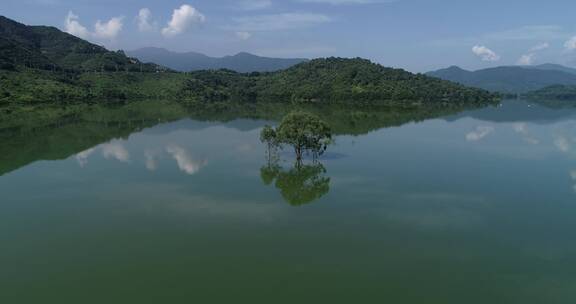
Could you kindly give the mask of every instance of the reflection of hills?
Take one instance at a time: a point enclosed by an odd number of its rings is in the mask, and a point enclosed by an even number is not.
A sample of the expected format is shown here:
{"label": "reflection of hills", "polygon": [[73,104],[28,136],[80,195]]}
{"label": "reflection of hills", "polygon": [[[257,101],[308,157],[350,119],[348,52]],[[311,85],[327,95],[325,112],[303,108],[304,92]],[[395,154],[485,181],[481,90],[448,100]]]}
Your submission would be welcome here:
{"label": "reflection of hills", "polygon": [[458,112],[460,108],[453,107],[371,108],[366,107],[316,106],[304,106],[284,104],[243,104],[209,105],[191,110],[172,103],[150,102],[140,102],[113,108],[79,106],[65,112],[48,108],[24,115],[20,114],[1,117],[0,124],[0,176],[39,160],[52,160],[65,159],[73,155],[115,138],[126,137],[132,133],[144,130],[147,134],[165,134],[179,130],[200,130],[215,126],[222,126],[243,131],[250,131],[258,129],[268,121],[277,121],[290,111],[297,109],[302,109],[316,114],[329,123],[336,135],[361,135],[375,130],[438,117]]}
{"label": "reflection of hills", "polygon": [[546,103],[529,102],[517,100],[503,101],[501,106],[493,106],[480,109],[462,112],[445,118],[448,121],[454,121],[465,118],[471,118],[484,121],[500,123],[513,122],[529,122],[539,124],[549,124],[564,120],[576,119],[576,108],[568,108],[552,107]]}
{"label": "reflection of hills", "polygon": [[70,123],[65,125],[56,127],[46,127],[31,131],[25,132],[6,132],[1,135],[2,144],[0,147],[0,176],[36,161],[41,160],[54,160],[65,159],[75,154],[93,147],[97,145],[115,138],[126,137],[132,133],[141,129],[145,125],[129,125],[125,123],[112,123],[108,124],[92,123]]}
{"label": "reflection of hills", "polygon": [[143,133],[151,135],[160,135],[182,130],[188,130],[192,131],[201,130],[212,127],[221,126],[245,132],[256,130],[262,127],[262,126],[267,123],[261,120],[239,119],[227,122],[209,121],[201,121],[189,119],[181,120],[169,123],[158,125],[151,129],[144,130]]}
{"label": "reflection of hills", "polygon": [[241,106],[236,105],[224,108],[218,107],[214,109],[208,108],[199,110],[188,114],[192,119],[200,121],[209,121],[226,122],[225,126],[235,128],[243,131],[256,129],[264,125],[266,121],[279,121],[285,115],[294,110],[302,110],[315,114],[328,123],[336,135],[362,135],[383,128],[399,126],[408,123],[422,121],[456,113],[465,109],[458,106],[447,107],[438,106],[388,107],[382,107],[331,105],[306,105],[274,103],[267,104],[249,104]]}
{"label": "reflection of hills", "polygon": [[[164,121],[174,120],[180,117],[182,111],[169,105],[155,103],[144,103],[117,108],[104,108],[96,106],[89,108],[82,106],[75,112],[66,112],[66,114],[55,113],[50,109],[46,109],[26,115],[19,115],[11,121],[4,120],[0,129],[0,176],[39,160],[57,160],[64,159],[83,151],[116,138],[126,138],[131,134]],[[47,122],[46,117],[51,117]]]}

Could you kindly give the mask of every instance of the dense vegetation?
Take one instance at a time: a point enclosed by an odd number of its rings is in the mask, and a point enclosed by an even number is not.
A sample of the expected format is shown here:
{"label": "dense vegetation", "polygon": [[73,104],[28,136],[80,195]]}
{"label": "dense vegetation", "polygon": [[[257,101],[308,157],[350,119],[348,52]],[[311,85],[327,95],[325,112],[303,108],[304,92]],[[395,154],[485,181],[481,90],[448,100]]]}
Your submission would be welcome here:
{"label": "dense vegetation", "polygon": [[178,100],[184,92],[183,85],[187,75],[176,73],[149,73],[129,72],[111,73],[66,71],[56,72],[25,68],[20,68],[16,71],[0,70],[0,111],[2,106],[10,106],[15,109],[27,106],[41,104],[59,104],[124,103],[130,100],[154,99],[165,100]]}
{"label": "dense vegetation", "polygon": [[490,93],[422,75],[417,75],[398,69],[387,68],[363,59],[326,58],[313,60],[276,73],[262,73],[240,74],[230,71],[204,71],[192,73],[185,84],[186,98],[191,101],[209,102],[220,101],[238,101],[326,103],[342,102],[355,104],[362,103],[410,104],[433,103],[462,103],[475,104],[491,102],[497,97]]}
{"label": "dense vegetation", "polygon": [[102,47],[88,42],[72,35],[63,32],[54,27],[40,26],[28,26],[0,16],[0,69],[9,70],[15,70],[20,67],[24,67],[43,70],[56,71],[74,71],[78,72],[91,71],[111,72],[130,71],[155,72],[165,69],[155,64],[144,64],[136,59],[127,57],[122,51],[115,52],[109,51]]}
{"label": "dense vegetation", "polygon": [[26,68],[20,68],[16,71],[0,71],[0,105],[56,102],[60,103],[81,102],[122,102],[126,100],[147,99],[158,99],[173,100],[189,104],[221,102],[288,102],[323,103],[408,104],[434,103],[483,104],[495,101],[495,96],[487,92],[420,75],[415,75],[401,70],[385,68],[362,59],[327,58],[314,60],[280,72],[242,74],[227,70],[192,72],[194,73],[86,72],[68,71],[56,72]]}
{"label": "dense vegetation", "polygon": [[535,91],[526,94],[526,97],[531,100],[554,101],[576,101],[576,85],[572,86],[558,85],[554,85],[556,86],[551,86]]}
{"label": "dense vegetation", "polygon": [[362,59],[327,58],[302,63],[280,72],[243,74],[228,70],[212,70],[189,73],[175,73],[154,64],[144,64],[137,60],[126,56],[122,51],[112,52],[71,35],[64,33],[53,27],[27,26],[0,16],[0,106],[10,106],[13,110],[23,106],[42,103],[85,103],[104,102],[123,103],[127,100],[153,99],[174,100],[190,105],[219,102],[293,102],[316,103],[340,102],[356,104],[361,103],[410,104],[433,103],[485,103],[493,100],[494,96],[484,91],[470,88],[422,75],[417,75],[398,69],[386,68]]}
{"label": "dense vegetation", "polygon": [[301,162],[305,153],[311,154],[315,159],[324,153],[328,146],[332,141],[332,132],[330,126],[325,122],[314,115],[303,111],[298,111],[290,113],[283,118],[279,126],[275,129],[270,126],[265,126],[261,132],[260,138],[263,143],[267,144],[269,159],[270,160],[271,150],[278,146],[282,147],[287,145],[293,148],[295,153],[297,162]]}

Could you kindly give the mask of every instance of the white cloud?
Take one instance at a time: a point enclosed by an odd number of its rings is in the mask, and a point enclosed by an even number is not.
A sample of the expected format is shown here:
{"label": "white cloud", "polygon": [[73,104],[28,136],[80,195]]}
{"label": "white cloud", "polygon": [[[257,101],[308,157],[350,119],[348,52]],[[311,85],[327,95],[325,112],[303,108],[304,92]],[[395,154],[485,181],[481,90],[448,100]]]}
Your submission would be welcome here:
{"label": "white cloud", "polygon": [[325,15],[309,13],[285,13],[283,14],[275,14],[244,17],[235,19],[237,25],[233,27],[234,30],[242,32],[273,31],[298,29],[320,24],[330,22],[331,18]]}
{"label": "white cloud", "polygon": [[195,161],[185,149],[179,146],[175,145],[171,145],[166,148],[166,152],[168,152],[175,159],[180,170],[190,175],[196,174],[199,170],[208,163],[205,161]]}
{"label": "white cloud", "polygon": [[137,17],[136,18],[138,24],[138,28],[140,32],[149,32],[153,31],[157,28],[157,24],[151,20],[152,13],[151,13],[150,9],[146,8],[142,8],[139,12]]}
{"label": "white cloud", "polygon": [[518,65],[526,65],[524,66],[532,65],[534,64],[535,56],[536,58],[536,53],[546,49],[550,47],[551,46],[547,43],[542,43],[532,47],[527,51],[530,53],[522,55],[517,62]]}
{"label": "white cloud", "polygon": [[123,28],[123,17],[115,17],[104,23],[102,21],[98,20],[95,25],[94,37],[101,39],[111,40],[115,39]]}
{"label": "white cloud", "polygon": [[498,61],[500,60],[500,56],[490,49],[484,46],[478,45],[477,45],[472,48],[472,52],[479,57],[484,61],[488,61],[493,62]]}
{"label": "white cloud", "polygon": [[174,10],[171,20],[168,23],[166,27],[162,29],[162,34],[167,37],[172,37],[180,34],[187,30],[192,24],[197,23],[201,23],[205,22],[206,18],[203,14],[193,7],[189,5],[183,5],[179,8]]}
{"label": "white cloud", "polygon": [[123,28],[123,17],[115,17],[106,22],[103,22],[99,20],[96,23],[94,27],[94,32],[90,32],[86,27],[81,24],[77,15],[70,11],[67,16],[65,20],[65,32],[73,35],[83,39],[96,38],[96,39],[111,40],[115,39]]}
{"label": "white cloud", "polygon": [[237,32],[235,33],[238,39],[239,38],[241,40],[247,40],[251,38],[252,36],[252,34],[248,32]]}
{"label": "white cloud", "polygon": [[240,8],[244,10],[259,10],[268,8],[272,6],[272,1],[270,0],[244,0],[240,2]]}
{"label": "white cloud", "polygon": [[566,41],[564,45],[565,47],[568,51],[572,51],[576,50],[576,36],[574,36],[567,41]]}
{"label": "white cloud", "polygon": [[544,50],[550,47],[549,43],[545,42],[534,46],[528,51],[533,52],[535,52]]}
{"label": "white cloud", "polygon": [[525,54],[527,55],[522,55],[517,62],[518,65],[522,65],[527,66],[532,65],[534,61],[535,54]]}
{"label": "white cloud", "polygon": [[102,145],[102,154],[104,158],[109,159],[115,159],[122,162],[129,162],[130,160],[130,155],[128,151],[126,149],[121,143],[115,142],[116,143],[111,143]]}
{"label": "white cloud", "polygon": [[466,140],[472,142],[479,141],[481,140],[495,131],[495,128],[490,126],[477,126],[475,130],[471,132],[466,135]]}
{"label": "white cloud", "polygon": [[89,38],[90,34],[87,28],[82,25],[79,21],[79,17],[76,15],[71,11],[70,11],[67,16],[65,20],[65,32],[69,33],[70,34],[84,39]]}

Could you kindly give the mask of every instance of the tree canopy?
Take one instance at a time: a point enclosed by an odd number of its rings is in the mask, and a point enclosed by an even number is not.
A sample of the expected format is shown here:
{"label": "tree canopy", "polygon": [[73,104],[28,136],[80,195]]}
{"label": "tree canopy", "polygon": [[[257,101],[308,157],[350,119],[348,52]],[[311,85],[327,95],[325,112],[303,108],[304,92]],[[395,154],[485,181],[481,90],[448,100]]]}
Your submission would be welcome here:
{"label": "tree canopy", "polygon": [[305,152],[311,152],[314,158],[323,154],[327,147],[332,141],[332,135],[330,126],[316,116],[306,112],[296,111],[290,113],[284,117],[277,129],[267,126],[262,129],[260,137],[261,141],[268,144],[268,150],[274,145],[287,145],[293,147],[297,161],[301,161]]}

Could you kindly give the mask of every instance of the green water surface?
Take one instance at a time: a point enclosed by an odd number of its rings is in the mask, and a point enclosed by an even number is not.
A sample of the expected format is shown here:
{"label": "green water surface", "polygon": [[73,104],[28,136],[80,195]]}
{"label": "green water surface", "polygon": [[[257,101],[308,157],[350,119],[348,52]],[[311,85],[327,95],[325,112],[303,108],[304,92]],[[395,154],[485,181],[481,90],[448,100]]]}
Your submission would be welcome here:
{"label": "green water surface", "polygon": [[370,115],[338,128],[335,143],[317,165],[307,161],[306,171],[293,170],[293,155],[281,152],[278,167],[268,167],[264,146],[259,143],[259,130],[274,118],[177,119],[173,121],[96,123],[78,122],[7,134],[1,145],[0,170],[0,303],[459,303],[576,303],[576,108],[550,108],[519,101],[507,101],[503,105],[426,119],[377,120]]}

